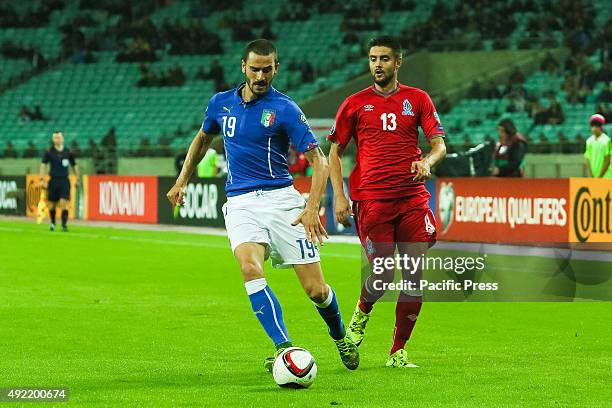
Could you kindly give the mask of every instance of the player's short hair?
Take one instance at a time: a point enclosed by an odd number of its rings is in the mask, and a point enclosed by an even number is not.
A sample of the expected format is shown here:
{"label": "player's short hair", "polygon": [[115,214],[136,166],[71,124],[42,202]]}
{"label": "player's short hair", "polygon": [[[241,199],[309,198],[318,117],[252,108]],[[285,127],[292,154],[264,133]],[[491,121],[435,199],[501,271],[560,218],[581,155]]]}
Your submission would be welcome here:
{"label": "player's short hair", "polygon": [[62,130],[53,130],[52,132],[52,136],[54,134],[60,133],[58,134],[62,134],[63,137],[64,133]]}
{"label": "player's short hair", "polygon": [[258,55],[265,56],[269,55],[274,54],[274,59],[275,63],[278,63],[278,53],[276,48],[274,44],[270,41],[266,39],[256,39],[256,40],[249,42],[243,51],[242,60],[246,62],[250,53],[252,52]]}
{"label": "player's short hair", "polygon": [[511,137],[512,137],[517,134],[517,129],[512,119],[506,118],[507,119],[502,119],[498,124],[498,126],[502,127],[506,133],[507,134]]}
{"label": "player's short hair", "polygon": [[402,48],[401,44],[399,40],[393,36],[385,35],[386,36],[375,37],[370,39],[368,43],[368,53],[372,47],[378,46],[390,48],[393,52],[393,53],[396,58],[402,58]]}

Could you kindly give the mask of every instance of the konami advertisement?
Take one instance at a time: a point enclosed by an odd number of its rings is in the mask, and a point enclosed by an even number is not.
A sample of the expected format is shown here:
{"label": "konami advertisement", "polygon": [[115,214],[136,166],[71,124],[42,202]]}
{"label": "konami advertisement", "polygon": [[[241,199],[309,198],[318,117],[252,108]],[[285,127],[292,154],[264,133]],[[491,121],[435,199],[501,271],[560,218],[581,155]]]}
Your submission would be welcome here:
{"label": "konami advertisement", "polygon": [[157,177],[151,176],[117,176],[93,175],[87,177],[86,188],[88,192],[87,203],[87,218],[93,220],[103,220],[148,223],[157,223]]}

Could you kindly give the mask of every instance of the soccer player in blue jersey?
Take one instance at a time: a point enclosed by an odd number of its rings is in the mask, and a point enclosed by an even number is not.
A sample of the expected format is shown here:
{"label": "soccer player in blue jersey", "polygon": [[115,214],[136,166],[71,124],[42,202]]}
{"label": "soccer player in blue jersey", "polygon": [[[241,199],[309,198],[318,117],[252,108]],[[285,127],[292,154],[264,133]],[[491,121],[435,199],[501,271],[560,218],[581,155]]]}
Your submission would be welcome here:
{"label": "soccer player in blue jersey", "polygon": [[[322,273],[317,243],[322,245],[327,234],[319,219],[319,205],[328,177],[328,164],[301,110],[293,100],[271,86],[279,67],[277,50],[271,41],[260,39],[247,44],[242,57],[242,71],[245,75],[245,82],[234,89],[216,94],[210,99],[203,124],[190,147],[180,175],[167,196],[173,206],[182,204],[188,180],[208,149],[214,134],[222,134],[227,158],[227,203],[222,207],[232,251],[239,264],[253,311],[279,352],[292,344],[284,323],[280,304],[264,276],[264,261],[270,257],[275,268],[293,268],[304,290],[327,325],[329,333],[338,348],[342,362],[348,369],[357,369],[359,362],[358,348],[347,337],[335,293],[325,281]],[[290,143],[306,156],[313,168],[311,192],[307,203],[294,188],[287,161]],[[270,372],[275,357],[268,357],[263,364]]]}

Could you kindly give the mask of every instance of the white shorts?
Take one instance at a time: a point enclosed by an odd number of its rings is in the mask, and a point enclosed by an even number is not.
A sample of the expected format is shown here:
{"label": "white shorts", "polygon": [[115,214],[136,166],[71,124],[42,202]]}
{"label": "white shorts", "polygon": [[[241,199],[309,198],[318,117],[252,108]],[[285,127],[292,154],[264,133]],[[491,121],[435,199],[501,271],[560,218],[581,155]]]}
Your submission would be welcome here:
{"label": "white shorts", "polygon": [[266,191],[261,190],[228,198],[223,207],[224,218],[230,244],[233,252],[242,243],[259,243],[267,245],[266,258],[270,257],[274,268],[288,268],[296,264],[307,264],[320,262],[319,249],[307,241],[304,227],[300,223],[296,226],[291,225],[303,210],[306,204],[305,200],[293,186],[283,188]]}

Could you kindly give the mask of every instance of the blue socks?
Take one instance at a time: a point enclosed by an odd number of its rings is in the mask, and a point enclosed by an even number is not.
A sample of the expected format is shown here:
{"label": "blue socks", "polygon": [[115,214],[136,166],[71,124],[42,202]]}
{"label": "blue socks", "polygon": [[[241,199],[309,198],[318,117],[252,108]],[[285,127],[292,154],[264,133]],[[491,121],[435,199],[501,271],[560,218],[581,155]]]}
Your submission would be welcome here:
{"label": "blue socks", "polygon": [[332,288],[328,284],[329,293],[327,299],[321,303],[315,304],[317,310],[327,325],[330,336],[335,340],[342,339],[345,335],[345,328],[339,309],[335,293]]}
{"label": "blue socks", "polygon": [[287,333],[283,319],[281,307],[276,297],[267,284],[265,278],[260,278],[245,283],[245,287],[251,303],[254,312],[267,334],[272,340],[277,348],[285,343],[290,343],[291,341]]}
{"label": "blue socks", "polygon": [[[278,300],[268,285],[265,278],[260,278],[245,283],[245,287],[250,300],[253,311],[269,337],[271,338],[277,348],[280,347],[290,346],[291,342],[286,329],[283,319],[282,311]],[[329,334],[335,340],[342,339],[345,335],[345,329],[334,291],[328,285],[329,293],[326,300],[321,303],[315,303],[316,309],[323,319],[328,327]]]}

